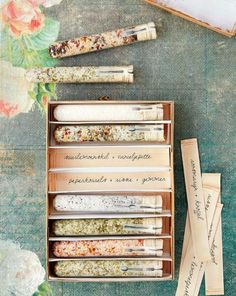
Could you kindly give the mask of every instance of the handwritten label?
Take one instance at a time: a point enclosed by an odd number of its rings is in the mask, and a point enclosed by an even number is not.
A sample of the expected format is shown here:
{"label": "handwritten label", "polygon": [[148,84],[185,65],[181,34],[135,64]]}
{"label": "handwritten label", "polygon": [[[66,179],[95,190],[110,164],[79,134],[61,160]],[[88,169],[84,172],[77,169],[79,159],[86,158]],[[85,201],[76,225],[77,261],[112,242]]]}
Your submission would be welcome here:
{"label": "handwritten label", "polygon": [[[198,189],[197,182],[197,178],[196,173],[197,175],[195,162],[192,158],[190,161],[191,165],[192,178],[192,182],[191,187],[194,189],[195,193]],[[197,198],[197,195],[196,196]]]}
{"label": "handwritten label", "polygon": [[205,201],[205,210],[208,211],[209,210],[211,201],[212,195],[208,193],[206,198]]}
{"label": "handwritten label", "polygon": [[218,247],[217,246],[215,239],[214,240],[211,247],[210,251],[211,257],[211,262],[215,264],[215,265],[219,265],[218,264],[216,261],[216,252]]}
{"label": "handwritten label", "polygon": [[57,149],[52,147],[49,151],[49,160],[50,168],[60,168],[67,167],[65,168],[82,167],[121,167],[130,166],[134,167],[138,166],[140,167],[147,166],[151,167],[158,166],[166,167],[170,166],[169,159],[169,148],[164,147],[162,148],[155,146],[143,146],[138,147],[132,146],[123,146],[119,147],[109,146],[88,146],[90,147],[67,148],[68,149],[61,148]]}
{"label": "handwritten label", "polygon": [[195,214],[196,214],[198,219],[204,220],[204,217],[202,217],[201,208],[201,202],[196,200],[195,203],[194,215]]}
{"label": "handwritten label", "polygon": [[[88,177],[80,179],[69,179],[68,184],[74,183],[75,184],[88,183],[86,184],[93,183],[105,183],[109,182],[124,183],[130,183],[135,182],[135,180],[132,178],[124,178],[124,177],[112,179],[108,179],[103,176],[99,177],[101,178],[88,178]],[[141,178],[141,180],[138,178],[136,178],[136,183],[137,182],[140,180],[142,185],[143,184],[150,182],[165,182],[166,180],[166,178],[162,177],[144,177],[146,178]]]}
{"label": "handwritten label", "polygon": [[[191,294],[191,292],[189,293],[190,288],[192,283],[192,279],[195,272],[198,267],[198,264],[194,261],[192,261],[190,265],[190,267],[188,275],[186,280],[185,281],[184,296],[190,296]],[[195,257],[194,258],[195,260]]]}
{"label": "handwritten label", "polygon": [[123,173],[74,173],[51,172],[49,175],[49,191],[74,191],[89,190],[94,191],[99,190],[106,191],[108,190],[113,191],[120,191],[131,190],[135,191],[142,190],[150,190],[154,191],[162,189],[165,190],[171,188],[171,183],[170,172],[147,172]]}
{"label": "handwritten label", "polygon": [[83,153],[85,154],[80,153],[72,155],[65,155],[64,159],[65,161],[68,160],[128,160],[132,162],[136,162],[137,161],[151,159],[153,158],[151,154],[138,154],[134,152],[131,154],[117,154],[109,153],[103,154],[105,153],[98,154],[94,153],[96,154]]}
{"label": "handwritten label", "polygon": [[68,154],[64,156],[64,160],[105,160],[109,159],[110,155],[110,153],[104,154],[105,153],[90,155],[92,154],[83,154],[79,153],[77,154],[72,154],[68,155]]}
{"label": "handwritten label", "polygon": [[192,158],[190,162],[191,164],[192,182],[191,186],[193,189],[195,193],[195,196],[196,200],[194,202],[194,211],[193,209],[194,214],[198,217],[196,218],[204,221],[205,219],[202,212],[202,208],[204,205],[203,206],[201,199],[200,201],[198,195],[198,191],[197,178],[196,165],[194,160]]}

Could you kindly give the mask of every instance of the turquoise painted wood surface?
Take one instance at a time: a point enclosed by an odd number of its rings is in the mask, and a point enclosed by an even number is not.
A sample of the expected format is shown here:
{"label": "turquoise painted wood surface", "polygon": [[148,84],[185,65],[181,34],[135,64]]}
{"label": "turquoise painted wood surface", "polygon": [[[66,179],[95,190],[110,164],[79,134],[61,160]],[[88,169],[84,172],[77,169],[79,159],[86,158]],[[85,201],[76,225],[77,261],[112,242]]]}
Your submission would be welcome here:
{"label": "turquoise painted wood surface", "polygon": [[[79,35],[100,32],[126,26],[154,21],[158,28],[158,40],[82,56],[63,59],[59,63],[64,66],[81,65],[110,65],[133,64],[135,71],[135,83],[131,85],[63,85],[57,86],[57,93],[60,100],[95,99],[100,96],[108,96],[112,99],[143,99],[174,100],[176,105],[175,132],[176,236],[176,280],[169,282],[151,283],[147,282],[133,283],[51,283],[55,296],[129,296],[133,295],[168,296],[174,295],[176,290],[186,212],[186,199],[180,152],[180,139],[197,136],[199,140],[203,172],[222,172],[223,230],[225,281],[225,295],[235,295],[236,291],[235,279],[236,275],[235,260],[235,211],[236,175],[235,171],[236,141],[235,133],[236,89],[236,38],[230,39],[156,9],[140,0],[63,0],[60,5],[47,9],[47,14],[60,22],[60,30],[59,39],[65,39]],[[45,196],[44,192],[45,176],[45,116],[37,107],[35,109],[26,114],[21,114],[13,119],[1,119],[0,126],[1,225],[1,237],[20,242],[22,247],[36,252],[45,264]],[[200,295],[204,295],[204,286],[202,286]]]}

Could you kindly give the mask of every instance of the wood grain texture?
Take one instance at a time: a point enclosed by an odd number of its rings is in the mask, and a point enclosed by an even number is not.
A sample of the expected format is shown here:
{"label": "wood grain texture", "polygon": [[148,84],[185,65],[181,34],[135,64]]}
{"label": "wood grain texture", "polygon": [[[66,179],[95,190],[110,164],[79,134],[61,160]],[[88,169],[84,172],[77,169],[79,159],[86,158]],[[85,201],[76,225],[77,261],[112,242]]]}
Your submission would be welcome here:
{"label": "wood grain texture", "polygon": [[[235,249],[233,240],[236,231],[232,223],[235,212],[236,201],[234,197],[236,190],[235,182],[236,144],[235,132],[236,62],[236,39],[225,37],[148,5],[141,0],[63,0],[60,5],[47,9],[46,14],[61,22],[59,41],[80,35],[106,31],[122,27],[154,21],[157,25],[158,39],[151,41],[77,57],[66,58],[60,61],[60,66],[87,65],[102,65],[134,64],[135,80],[134,85],[75,85],[57,86],[57,93],[60,100],[93,99],[102,96],[108,96],[112,99],[144,99],[175,100],[175,166],[176,204],[176,280],[171,282],[155,283],[119,283],[107,284],[51,283],[55,296],[108,296],[174,295],[176,290],[186,213],[186,199],[180,151],[180,140],[184,138],[198,137],[203,172],[218,172],[222,173],[223,235],[225,274],[225,295],[234,295],[236,288],[235,283],[236,269],[234,261]],[[18,170],[6,170],[7,162],[0,160],[2,166],[0,198],[1,210],[1,238],[10,239],[20,242],[24,248],[37,252],[42,262],[45,262],[45,197],[44,193],[45,171],[45,118],[37,108],[27,114],[21,114],[13,119],[0,119],[0,146],[4,154],[6,150],[16,155],[13,151],[17,151],[18,159]],[[19,172],[19,163],[24,168],[26,154],[30,160],[31,167]],[[203,286],[199,295],[204,295]]]}

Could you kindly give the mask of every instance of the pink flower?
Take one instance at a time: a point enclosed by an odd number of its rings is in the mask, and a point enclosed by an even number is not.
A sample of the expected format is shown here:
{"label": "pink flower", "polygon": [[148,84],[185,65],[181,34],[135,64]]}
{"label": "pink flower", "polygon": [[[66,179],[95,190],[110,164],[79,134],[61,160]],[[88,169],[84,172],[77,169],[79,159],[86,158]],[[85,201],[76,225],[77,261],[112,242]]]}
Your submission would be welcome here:
{"label": "pink flower", "polygon": [[24,34],[29,34],[41,29],[44,24],[44,20],[45,18],[40,9],[38,5],[46,1],[32,0],[10,0],[2,7],[1,16],[2,21],[4,25],[9,26],[10,33],[14,36],[18,37]]}
{"label": "pink flower", "polygon": [[12,66],[9,62],[4,61],[0,61],[0,68],[2,72],[0,87],[0,116],[3,116],[9,118],[13,117],[20,113],[26,113],[31,109],[34,102],[29,96],[28,92],[32,90],[33,86],[32,84],[28,82],[25,78],[25,69]]}
{"label": "pink flower", "polygon": [[8,103],[3,100],[0,100],[0,113],[6,117],[10,118],[11,117],[15,115],[19,112],[19,106],[16,104],[12,104]]}

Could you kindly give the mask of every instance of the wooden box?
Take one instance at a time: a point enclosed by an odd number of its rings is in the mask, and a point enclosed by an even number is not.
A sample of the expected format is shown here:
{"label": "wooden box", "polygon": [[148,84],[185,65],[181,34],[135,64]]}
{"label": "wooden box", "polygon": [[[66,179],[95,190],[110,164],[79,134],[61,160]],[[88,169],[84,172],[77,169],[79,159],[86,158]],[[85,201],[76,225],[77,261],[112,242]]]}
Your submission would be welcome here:
{"label": "wooden box", "polygon": [[[204,17],[201,15],[197,16],[199,17],[195,17],[190,13],[192,12],[184,12],[184,3],[180,1],[179,0],[181,6],[183,7],[178,9],[171,4],[170,1],[154,0],[144,0],[144,1],[157,7],[165,10],[175,15],[197,24],[203,26],[216,32],[220,33],[229,37],[232,37],[236,35],[236,16],[234,25],[229,28],[221,27],[220,22],[221,24],[221,20],[216,24],[211,24],[210,21],[204,21]],[[227,1],[224,3],[225,7],[229,6],[229,11],[235,15],[236,15],[236,7],[235,3],[227,3]],[[213,9],[211,12],[208,12],[208,15],[214,15]],[[212,8],[215,8],[215,4],[218,4],[216,3],[212,3]],[[227,18],[227,12],[225,12],[225,18]],[[231,10],[229,5],[231,4],[232,8]],[[204,4],[205,8],[207,0]],[[178,1],[175,1],[176,5]],[[221,12],[222,11],[217,12],[220,14]],[[207,11],[204,12],[207,13]]]}
{"label": "wooden box", "polygon": [[[174,103],[170,101],[120,101],[53,101],[48,103],[47,122],[46,163],[46,222],[47,244],[46,248],[47,272],[48,280],[68,282],[96,282],[139,281],[152,281],[171,280],[174,276],[174,178],[173,155],[174,117]],[[153,142],[141,143],[132,142],[128,143],[84,143],[61,145],[55,141],[53,135],[55,128],[59,125],[89,125],[96,124],[96,122],[58,122],[54,116],[54,109],[59,105],[73,105],[82,106],[128,104],[126,105],[143,104],[147,106],[155,104],[163,104],[163,119],[154,121],[115,121],[97,122],[97,124],[158,124],[163,124],[165,140],[162,144]],[[77,260],[94,260],[88,257],[72,258],[56,258],[52,252],[52,243],[58,241],[106,240],[115,239],[119,240],[134,239],[161,239],[163,243],[163,257],[156,256],[118,257],[114,256],[110,258],[104,257],[95,257],[96,260],[134,260],[138,261],[149,260],[162,262],[163,270],[162,277],[153,276],[135,277],[57,277],[54,271],[54,266],[57,261]],[[132,212],[114,213],[110,212],[106,213],[100,211],[88,213],[68,212],[63,212],[54,208],[54,197],[59,194],[77,194],[94,196],[99,195],[103,196],[110,195],[123,195],[128,196],[141,195],[144,199],[148,196],[160,194],[162,201],[162,213],[148,213]],[[161,232],[157,235],[144,234],[134,235],[117,235],[85,236],[74,237],[70,236],[58,237],[52,233],[52,224],[54,220],[77,219],[91,219],[104,218],[108,219],[119,218],[136,218],[161,218],[162,224]],[[107,179],[122,180],[122,183],[101,184],[83,185],[74,183],[73,186],[69,186],[68,178],[73,176],[75,178],[83,178],[83,174],[92,177],[99,173],[103,170],[103,174]],[[130,155],[135,152],[151,155],[152,161],[148,159],[141,159],[138,165],[127,157],[115,162],[116,154]],[[105,155],[110,154],[114,161],[104,158],[90,161],[88,157],[84,159],[73,159],[65,156],[81,153],[88,156],[96,152]],[[151,178],[166,178],[163,186],[156,183],[152,186]],[[135,183],[124,185],[123,180],[132,177]],[[135,182],[138,178],[143,182]]]}

